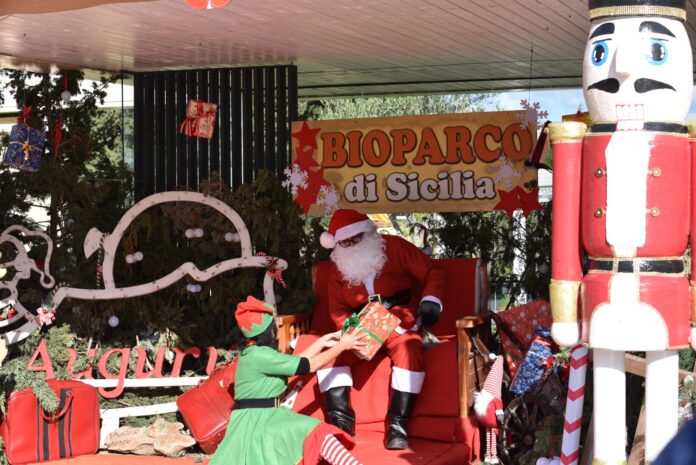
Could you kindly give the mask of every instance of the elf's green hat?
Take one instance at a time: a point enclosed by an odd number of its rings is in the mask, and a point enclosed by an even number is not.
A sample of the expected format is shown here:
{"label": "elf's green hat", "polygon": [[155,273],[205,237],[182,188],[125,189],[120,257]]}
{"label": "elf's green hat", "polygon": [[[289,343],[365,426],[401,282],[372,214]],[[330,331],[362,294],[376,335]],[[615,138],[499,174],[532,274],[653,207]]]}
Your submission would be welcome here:
{"label": "elf's green hat", "polygon": [[274,319],[275,307],[268,303],[259,300],[253,297],[249,296],[245,302],[240,302],[237,307],[235,314],[238,324],[244,336],[248,338],[254,337],[264,332]]}

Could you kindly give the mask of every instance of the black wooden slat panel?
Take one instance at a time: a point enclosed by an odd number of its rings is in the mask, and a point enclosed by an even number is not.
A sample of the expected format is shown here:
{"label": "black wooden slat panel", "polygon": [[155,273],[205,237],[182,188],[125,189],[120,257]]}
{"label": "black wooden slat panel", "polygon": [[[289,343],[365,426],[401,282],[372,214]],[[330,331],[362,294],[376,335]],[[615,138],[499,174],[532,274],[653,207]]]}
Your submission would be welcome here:
{"label": "black wooden slat panel", "polygon": [[155,104],[153,110],[155,129],[155,192],[162,192],[166,190],[165,175],[165,107],[165,81],[163,73],[158,73],[154,75]]}
{"label": "black wooden slat panel", "polygon": [[297,112],[298,111],[297,104],[298,95],[297,80],[297,67],[293,65],[288,67],[288,116],[291,122],[297,120],[298,115]]}
{"label": "black wooden slat panel", "polygon": [[245,68],[242,72],[242,147],[243,145],[242,156],[243,169],[242,178],[242,183],[250,183],[253,179],[254,170],[253,161],[254,161],[253,130],[252,124],[253,120],[253,115],[252,96],[253,92],[252,85],[252,68]]}
{"label": "black wooden slat panel", "polygon": [[231,135],[232,139],[231,144],[231,151],[230,155],[231,159],[232,179],[231,187],[235,188],[242,184],[243,176],[243,165],[242,161],[243,157],[242,104],[242,92],[241,88],[242,82],[242,69],[232,69],[231,76]]}
{"label": "black wooden slat panel", "polygon": [[143,99],[144,111],[144,118],[145,124],[150,130],[145,132],[143,152],[144,154],[144,171],[145,175],[144,182],[144,193],[146,196],[154,193],[155,189],[154,150],[154,131],[152,130],[154,122],[154,75],[150,74],[145,77],[145,87]]}
{"label": "black wooden slat panel", "polygon": [[142,104],[144,92],[144,75],[138,72],[134,76],[134,130],[134,190],[136,199],[144,198],[144,179],[145,175],[144,168],[144,159],[146,155],[144,148],[144,137],[145,131],[137,129],[147,127],[144,117],[144,108]]}
{"label": "black wooden slat panel", "polygon": [[224,69],[220,71],[220,98],[219,117],[220,125],[219,129],[220,139],[220,167],[221,177],[223,181],[227,186],[231,186],[230,156],[231,154],[230,137],[231,124],[230,117],[230,107],[231,103],[230,94],[230,69]]}
{"label": "black wooden slat panel", "polygon": [[210,173],[217,172],[219,175],[220,169],[220,137],[221,133],[220,128],[220,120],[221,118],[219,104],[220,100],[219,95],[220,88],[219,79],[219,70],[208,70],[209,78],[209,92],[208,96],[209,102],[218,104],[218,110],[216,116],[215,126],[212,139],[210,140],[209,147],[209,167]]}
{"label": "black wooden slat panel", "polygon": [[[155,192],[178,188],[199,189],[200,182],[208,178],[211,171],[220,171],[224,182],[234,189],[243,183],[252,182],[258,170],[264,168],[274,171],[281,178],[290,158],[289,147],[289,123],[297,114],[297,69],[293,66],[270,66],[232,69],[176,71],[153,73],[138,73],[134,75],[135,123],[134,186],[137,199]],[[186,108],[188,100],[198,100],[218,104],[218,116],[212,139],[190,137],[180,133],[180,126],[186,117]]]}
{"label": "black wooden slat panel", "polygon": [[275,158],[276,149],[275,136],[275,127],[274,122],[276,118],[275,111],[275,84],[274,67],[270,67],[266,69],[264,80],[264,101],[265,105],[264,109],[265,131],[265,168],[269,170],[274,171],[276,167]]}
{"label": "black wooden slat panel", "polygon": [[175,190],[177,185],[176,180],[177,163],[176,155],[178,126],[176,118],[176,100],[175,77],[174,71],[165,73],[165,121],[166,143],[165,149],[166,163],[166,190]]}
{"label": "black wooden slat panel", "polygon": [[[198,163],[197,138],[190,136],[187,143],[188,175],[188,187],[193,190],[198,190]],[[186,74],[187,100],[197,100],[196,85],[196,71],[188,71]]]}
{"label": "black wooden slat panel", "polygon": [[[209,140],[204,137],[199,137],[198,142],[199,182],[208,179],[209,175]],[[202,70],[198,72],[198,100],[204,102],[208,102],[208,70]]]}
{"label": "black wooden slat panel", "polygon": [[283,170],[288,166],[289,162],[288,131],[289,132],[286,106],[287,102],[287,73],[287,67],[277,67],[277,80],[276,84],[277,92],[277,115],[276,119],[277,131],[277,174],[282,177]]}
{"label": "black wooden slat panel", "polygon": [[254,147],[254,175],[260,168],[265,168],[264,163],[264,119],[263,115],[264,101],[264,92],[263,88],[264,82],[264,67],[258,67],[253,69],[254,89],[253,95],[254,103],[253,107]]}
{"label": "black wooden slat panel", "polygon": [[176,137],[176,160],[177,182],[178,187],[183,187],[188,185],[187,168],[187,135],[180,133],[180,127],[186,117],[186,107],[187,103],[186,88],[186,73],[182,71],[178,71],[174,73],[176,82],[176,130],[178,134]]}

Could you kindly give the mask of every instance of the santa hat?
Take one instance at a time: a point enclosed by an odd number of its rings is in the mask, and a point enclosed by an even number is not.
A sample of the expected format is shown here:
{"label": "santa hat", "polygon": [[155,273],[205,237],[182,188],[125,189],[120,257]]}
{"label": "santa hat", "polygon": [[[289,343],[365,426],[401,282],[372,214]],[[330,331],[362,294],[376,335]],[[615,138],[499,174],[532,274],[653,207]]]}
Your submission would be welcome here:
{"label": "santa hat", "polygon": [[240,302],[237,307],[235,314],[236,319],[240,329],[246,338],[250,338],[258,335],[265,331],[274,319],[275,310],[274,306],[250,296],[249,296],[245,302]]}
{"label": "santa hat", "polygon": [[323,247],[329,249],[334,248],[336,243],[354,236],[358,234],[374,230],[374,224],[366,215],[350,209],[337,209],[334,213],[330,221],[328,231],[321,234],[320,238],[320,242]]}
{"label": "santa hat", "polygon": [[635,16],[661,16],[682,21],[686,20],[686,0],[589,0],[588,3],[590,20],[592,20],[610,17]]}
{"label": "santa hat", "polygon": [[502,395],[501,391],[503,374],[503,357],[500,355],[496,356],[491,353],[490,357],[495,357],[495,361],[484,383],[482,391],[477,393],[474,404],[474,409],[480,422],[483,426],[490,427],[496,427],[496,416],[503,413],[502,404]]}

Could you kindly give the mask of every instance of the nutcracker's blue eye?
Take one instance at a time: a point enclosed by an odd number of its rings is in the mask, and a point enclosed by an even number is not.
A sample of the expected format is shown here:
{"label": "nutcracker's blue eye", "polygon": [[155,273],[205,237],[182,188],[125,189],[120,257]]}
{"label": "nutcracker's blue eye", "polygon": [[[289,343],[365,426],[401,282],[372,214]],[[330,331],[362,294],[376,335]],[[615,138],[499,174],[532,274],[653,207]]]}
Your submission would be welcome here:
{"label": "nutcracker's blue eye", "polygon": [[645,53],[644,55],[647,62],[653,65],[662,65],[667,61],[668,55],[667,47],[665,41],[658,39],[651,39],[646,43]]}
{"label": "nutcracker's blue eye", "polygon": [[592,51],[592,63],[596,66],[600,66],[606,62],[608,55],[608,46],[606,41],[600,41],[595,43]]}

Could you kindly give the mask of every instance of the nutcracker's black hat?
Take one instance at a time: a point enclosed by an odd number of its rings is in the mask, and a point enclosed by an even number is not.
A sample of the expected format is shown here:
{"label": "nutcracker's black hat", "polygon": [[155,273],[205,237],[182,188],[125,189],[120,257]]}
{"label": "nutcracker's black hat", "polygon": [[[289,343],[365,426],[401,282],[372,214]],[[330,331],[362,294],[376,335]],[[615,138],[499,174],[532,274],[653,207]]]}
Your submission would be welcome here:
{"label": "nutcracker's black hat", "polygon": [[685,21],[686,19],[686,0],[588,0],[589,14],[591,20],[609,17],[634,16],[660,16]]}

